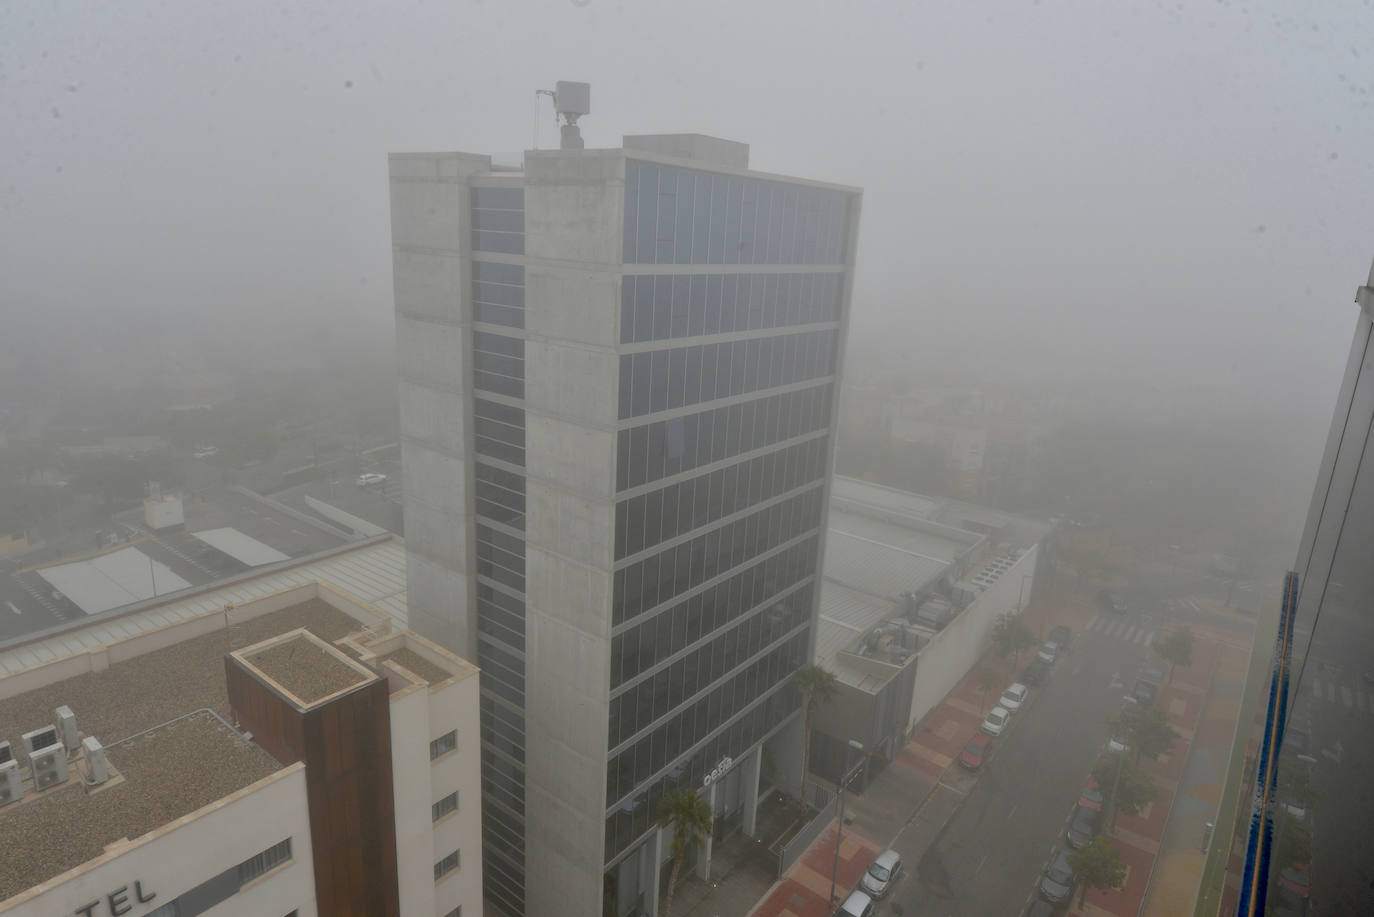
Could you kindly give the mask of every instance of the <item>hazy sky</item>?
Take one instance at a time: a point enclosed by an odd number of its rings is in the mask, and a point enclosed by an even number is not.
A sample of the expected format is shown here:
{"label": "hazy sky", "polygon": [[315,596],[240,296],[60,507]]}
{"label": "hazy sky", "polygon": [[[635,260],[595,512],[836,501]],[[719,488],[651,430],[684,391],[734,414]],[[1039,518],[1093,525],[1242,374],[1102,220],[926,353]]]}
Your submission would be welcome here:
{"label": "hazy sky", "polygon": [[[582,122],[588,146],[618,146],[623,133],[697,131],[750,142],[753,167],[864,186],[855,331],[909,334],[914,354],[967,354],[970,364],[1122,373],[1126,378],[1203,378],[1312,394],[1329,406],[1354,320],[1353,292],[1374,258],[1374,25],[1370,0],[1326,0],[1294,15],[1295,3],[1040,3],[622,2],[583,0],[448,2],[71,2],[6,0],[0,14],[0,311],[41,308],[58,318],[81,313],[303,315],[327,308],[341,323],[374,320],[384,333],[391,308],[386,153],[393,150],[517,151],[533,144],[535,92],[561,78],[591,81],[593,113]],[[545,100],[539,126],[545,146],[557,135]]]}

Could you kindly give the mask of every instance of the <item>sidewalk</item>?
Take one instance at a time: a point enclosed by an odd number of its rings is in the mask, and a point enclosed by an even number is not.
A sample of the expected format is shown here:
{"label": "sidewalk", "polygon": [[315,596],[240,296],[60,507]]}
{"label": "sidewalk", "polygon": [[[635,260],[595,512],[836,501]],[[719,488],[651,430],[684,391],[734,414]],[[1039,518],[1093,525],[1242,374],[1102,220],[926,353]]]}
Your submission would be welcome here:
{"label": "sidewalk", "polygon": [[[840,900],[852,889],[877,854],[899,840],[910,871],[914,869],[966,795],[973,778],[953,766],[958,754],[983,721],[983,705],[995,700],[1003,687],[1015,679],[1015,671],[990,650],[921,722],[895,759],[875,778],[862,795],[848,795],[835,894]],[[829,896],[837,833],[833,826],[818,838],[791,870],[747,913],[752,917],[830,917]],[[1092,615],[1092,604],[1086,597],[1064,591],[1053,591],[1026,612],[1027,623],[1036,633],[1062,623],[1078,630]],[[988,667],[1003,677],[1003,684],[985,695],[977,685],[977,674]],[[696,915],[734,913],[723,908],[723,894],[721,907],[714,912],[697,909]]]}

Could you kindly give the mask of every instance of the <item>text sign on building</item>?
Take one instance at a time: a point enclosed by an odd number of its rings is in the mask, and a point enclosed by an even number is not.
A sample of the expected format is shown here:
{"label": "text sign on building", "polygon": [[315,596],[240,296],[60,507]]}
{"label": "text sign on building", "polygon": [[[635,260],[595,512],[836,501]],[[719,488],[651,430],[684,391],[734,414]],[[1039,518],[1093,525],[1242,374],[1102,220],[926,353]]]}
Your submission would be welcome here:
{"label": "text sign on building", "polygon": [[713,770],[706,774],[703,780],[703,787],[709,787],[715,782],[725,775],[734,763],[730,756],[725,756]]}
{"label": "text sign on building", "polygon": [[77,908],[74,913],[78,917],[94,917],[108,913],[117,917],[128,914],[134,909],[134,905],[150,902],[156,897],[156,893],[144,889],[140,881],[133,882],[132,887],[125,885],[111,892],[102,898]]}

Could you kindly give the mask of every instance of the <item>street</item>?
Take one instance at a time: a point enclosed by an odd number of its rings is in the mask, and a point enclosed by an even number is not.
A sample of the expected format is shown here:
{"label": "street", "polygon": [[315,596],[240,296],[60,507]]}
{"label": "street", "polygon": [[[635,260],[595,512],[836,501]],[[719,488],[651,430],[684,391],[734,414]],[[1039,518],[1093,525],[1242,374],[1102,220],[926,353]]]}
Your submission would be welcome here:
{"label": "street", "polygon": [[[924,857],[909,866],[909,877],[895,892],[890,910],[896,913],[930,915],[1021,914],[1034,894],[1042,867],[1063,840],[1063,830],[1106,737],[1106,718],[1117,712],[1139,666],[1149,655],[1148,642],[1157,622],[1130,613],[1124,620],[1097,615],[1088,630],[1075,634],[1069,650],[1059,658],[1049,683],[1033,691],[1030,703],[1019,711],[968,795]],[[896,849],[913,858],[917,851],[903,851],[900,837]]]}

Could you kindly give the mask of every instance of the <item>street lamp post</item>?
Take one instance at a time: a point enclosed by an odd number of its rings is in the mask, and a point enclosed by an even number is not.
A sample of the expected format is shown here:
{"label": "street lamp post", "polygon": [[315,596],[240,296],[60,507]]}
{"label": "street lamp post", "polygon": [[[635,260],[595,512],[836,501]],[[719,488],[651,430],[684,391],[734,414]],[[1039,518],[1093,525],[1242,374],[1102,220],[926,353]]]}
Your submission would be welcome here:
{"label": "street lamp post", "polygon": [[839,853],[842,837],[844,818],[844,792],[846,787],[864,763],[864,757],[850,770],[849,765],[849,759],[848,748],[857,749],[862,754],[866,753],[865,745],[856,740],[852,739],[847,742],[844,765],[846,769],[842,774],[838,789],[839,799],[839,817],[832,872],[832,880],[829,899],[829,905],[832,909],[835,905],[835,889],[837,877]]}

